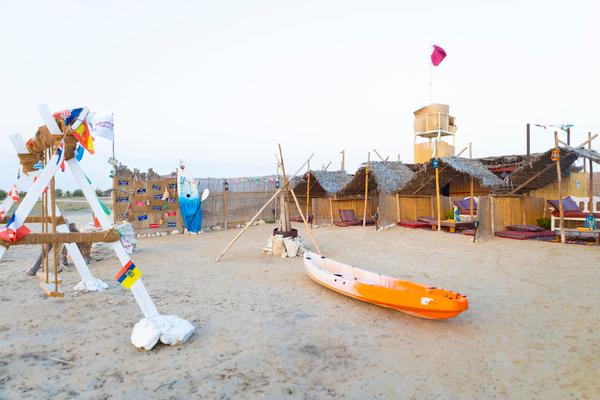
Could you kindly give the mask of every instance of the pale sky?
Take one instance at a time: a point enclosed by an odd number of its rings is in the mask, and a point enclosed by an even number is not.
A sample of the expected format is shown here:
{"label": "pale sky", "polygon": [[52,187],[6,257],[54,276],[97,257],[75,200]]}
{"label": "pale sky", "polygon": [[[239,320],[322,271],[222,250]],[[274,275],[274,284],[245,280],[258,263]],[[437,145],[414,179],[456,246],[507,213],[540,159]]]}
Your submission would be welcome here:
{"label": "pale sky", "polygon": [[[17,159],[8,136],[15,132],[29,138],[42,123],[35,108],[46,102],[52,111],[85,106],[100,114],[115,113],[116,158],[131,167],[153,168],[162,174],[174,170],[181,157],[197,177],[242,177],[274,173],[276,143],[281,142],[289,171],[294,170],[314,151],[313,167],[333,161],[331,169],[339,168],[341,150],[347,150],[346,170],[352,174],[373,148],[395,160],[399,152],[404,162],[412,162],[413,111],[428,103],[429,56],[433,42],[445,48],[449,56],[433,72],[434,101],[449,104],[458,124],[457,148],[473,143],[474,156],[525,153],[525,123],[573,123],[573,143],[584,141],[588,131],[600,132],[600,62],[597,20],[600,8],[595,1],[409,1],[152,1],[0,1],[0,188],[7,188],[16,177]],[[103,189],[109,187],[110,142],[96,138],[97,155],[85,156],[82,164],[95,184]],[[546,151],[553,143],[552,134],[536,128],[533,132],[533,151]],[[59,187],[73,188],[73,180],[68,176],[59,179]]]}

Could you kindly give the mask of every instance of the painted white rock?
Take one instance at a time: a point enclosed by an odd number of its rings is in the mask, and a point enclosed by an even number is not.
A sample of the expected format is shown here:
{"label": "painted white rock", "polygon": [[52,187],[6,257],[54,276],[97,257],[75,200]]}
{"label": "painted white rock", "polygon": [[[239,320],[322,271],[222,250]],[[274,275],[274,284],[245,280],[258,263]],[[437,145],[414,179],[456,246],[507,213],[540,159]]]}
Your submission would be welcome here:
{"label": "painted white rock", "polygon": [[102,291],[109,287],[106,283],[100,279],[96,278],[92,278],[91,280],[83,280],[76,285],[73,289],[80,292],[93,292]]}
{"label": "painted white rock", "polygon": [[131,342],[135,347],[150,350],[157,344],[159,340],[163,343],[169,345],[181,344],[187,341],[196,328],[188,321],[174,315],[158,315],[151,318],[145,318],[139,321],[134,327],[131,336]]}

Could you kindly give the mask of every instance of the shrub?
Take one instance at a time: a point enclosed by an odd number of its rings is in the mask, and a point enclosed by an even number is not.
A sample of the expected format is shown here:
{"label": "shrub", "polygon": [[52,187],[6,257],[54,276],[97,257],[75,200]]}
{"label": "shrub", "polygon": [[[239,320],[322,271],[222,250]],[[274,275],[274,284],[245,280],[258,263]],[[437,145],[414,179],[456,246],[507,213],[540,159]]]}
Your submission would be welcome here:
{"label": "shrub", "polygon": [[550,230],[551,226],[551,222],[550,218],[541,218],[537,219],[537,225],[547,230]]}

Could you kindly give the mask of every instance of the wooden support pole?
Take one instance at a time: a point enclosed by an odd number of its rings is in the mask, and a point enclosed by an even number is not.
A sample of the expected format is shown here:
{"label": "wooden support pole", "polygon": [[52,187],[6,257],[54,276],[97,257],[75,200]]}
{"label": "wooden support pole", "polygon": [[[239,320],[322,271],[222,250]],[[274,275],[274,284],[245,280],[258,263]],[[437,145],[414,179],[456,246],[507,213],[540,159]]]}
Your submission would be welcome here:
{"label": "wooden support pole", "polygon": [[224,229],[227,230],[228,228],[228,184],[227,180],[224,180],[223,187],[223,203],[224,223]]}
{"label": "wooden support pole", "polygon": [[[24,223],[36,223],[51,222],[51,218],[49,217],[43,218],[45,217],[39,216],[29,216],[25,219]],[[65,220],[63,216],[56,216],[57,223],[58,225],[66,223],[65,222]],[[10,218],[6,217],[0,220],[0,224],[7,224],[9,219]]]}
{"label": "wooden support pole", "polygon": [[[472,222],[473,220],[474,214],[473,210],[474,202],[473,195],[474,197],[474,179],[472,175],[470,177],[470,203],[469,201],[470,207],[470,216]],[[473,143],[469,142],[469,158],[472,159],[472,144]]]}
{"label": "wooden support pole", "polygon": [[396,204],[397,222],[401,221],[400,220],[400,205],[399,194],[396,194]]}
{"label": "wooden support pole", "polygon": [[[592,159],[589,159],[589,175],[590,173],[589,182],[588,192],[589,200],[589,205],[588,209],[590,214],[593,214],[594,210],[593,197],[593,187],[594,183],[593,178],[593,163]],[[588,131],[588,148],[591,150],[592,133]]]}
{"label": "wooden support pole", "polygon": [[68,243],[91,243],[104,242],[108,243],[120,241],[120,235],[118,231],[112,229],[106,231],[84,232],[58,232],[54,233],[50,232],[36,233],[31,233],[21,239],[15,243],[1,243],[5,246],[30,245],[44,245]]}
{"label": "wooden support pole", "polygon": [[530,123],[527,123],[526,128],[526,149],[527,155],[529,158],[530,154]]}
{"label": "wooden support pole", "polygon": [[564,223],[564,212],[562,192],[562,176],[560,162],[560,152],[558,140],[558,133],[556,130],[554,133],[555,148],[558,152],[556,161],[557,179],[558,190],[559,204],[559,210],[560,220],[559,224],[560,230],[561,243],[565,244],[566,240],[565,238]]}
{"label": "wooden support pole", "polygon": [[[441,206],[440,189],[439,174],[440,170],[439,163],[435,169],[436,198],[437,212],[437,230],[441,232]],[[437,160],[438,152],[438,142],[436,139],[435,148],[435,157]]]}
{"label": "wooden support pole", "polygon": [[373,149],[373,150],[380,159],[382,161],[387,161],[387,159],[385,159],[380,155],[376,149]]}
{"label": "wooden support pole", "polygon": [[306,194],[306,214],[307,218],[311,218],[309,216],[310,194],[311,178],[310,164],[310,160],[307,166],[307,173]]}
{"label": "wooden support pole", "polygon": [[330,216],[331,224],[333,227],[334,223],[333,208],[333,201],[331,197],[329,198],[330,210]]}
{"label": "wooden support pole", "polygon": [[[261,208],[249,222],[234,238],[226,247],[216,259],[216,263],[227,253],[235,243],[242,235],[252,224],[264,210],[279,194],[283,189],[290,182],[286,181]],[[294,179],[303,168],[314,155],[315,154],[311,154],[307,161],[306,160],[290,179]]]}
{"label": "wooden support pole", "polygon": [[364,202],[363,223],[363,227],[366,227],[367,210],[368,202],[368,187],[369,177],[370,157],[370,151],[368,154],[368,160],[367,165],[365,169],[365,197]]}
{"label": "wooden support pole", "polygon": [[[296,195],[291,185],[288,184],[288,188],[293,198],[298,212],[303,222],[305,228],[309,236],[317,251],[317,254],[321,254],[321,251],[316,241],[305,217],[302,211]],[[284,162],[283,158],[281,145],[279,143],[279,155],[283,174],[285,178]]]}
{"label": "wooden support pole", "polygon": [[491,222],[490,220],[491,231],[492,237],[495,237],[495,213],[494,200],[495,198],[492,194],[490,197],[490,214]]}
{"label": "wooden support pole", "polygon": [[[52,233],[53,237],[56,237],[57,231],[56,208],[55,195],[55,177],[53,176],[51,180],[50,187],[51,208],[52,228]],[[58,270],[59,248],[56,242],[52,242],[53,250],[53,255],[54,277],[54,292],[58,294]]]}

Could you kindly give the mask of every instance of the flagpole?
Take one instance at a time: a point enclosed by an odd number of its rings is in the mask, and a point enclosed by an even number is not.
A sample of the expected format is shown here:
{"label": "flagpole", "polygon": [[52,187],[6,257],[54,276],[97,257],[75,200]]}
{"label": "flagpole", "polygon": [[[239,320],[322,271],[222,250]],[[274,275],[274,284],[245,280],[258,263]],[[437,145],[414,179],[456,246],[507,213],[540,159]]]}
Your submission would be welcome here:
{"label": "flagpole", "polygon": [[431,61],[429,61],[429,104],[433,104],[432,89],[432,70],[433,70]]}

